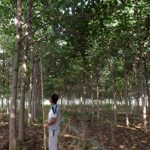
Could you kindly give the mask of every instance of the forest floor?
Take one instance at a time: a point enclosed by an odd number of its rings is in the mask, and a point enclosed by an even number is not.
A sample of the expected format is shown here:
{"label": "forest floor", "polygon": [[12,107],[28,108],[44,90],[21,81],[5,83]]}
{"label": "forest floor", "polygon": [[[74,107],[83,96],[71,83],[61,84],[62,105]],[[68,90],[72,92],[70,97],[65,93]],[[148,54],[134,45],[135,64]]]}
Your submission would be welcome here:
{"label": "forest floor", "polygon": [[[112,124],[113,115],[109,113],[101,113],[100,118],[96,119],[93,114],[84,113],[76,112],[65,111],[61,114],[63,115],[61,131],[59,139],[59,150],[116,150],[150,150],[150,130],[145,134],[143,127],[141,117],[137,115],[130,116],[131,125],[127,128],[125,125],[125,114],[117,114],[118,122],[115,128]],[[32,128],[27,127],[25,133],[25,140],[21,145],[17,140],[18,146],[18,150],[43,150],[43,129],[42,124],[35,124]],[[8,116],[0,116],[0,150],[8,150]]]}

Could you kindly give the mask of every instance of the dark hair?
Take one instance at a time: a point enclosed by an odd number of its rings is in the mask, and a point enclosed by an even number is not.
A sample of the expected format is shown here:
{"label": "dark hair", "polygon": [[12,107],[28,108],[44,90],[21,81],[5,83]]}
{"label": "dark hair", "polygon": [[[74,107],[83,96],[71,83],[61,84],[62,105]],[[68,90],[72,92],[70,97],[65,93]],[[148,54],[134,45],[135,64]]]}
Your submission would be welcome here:
{"label": "dark hair", "polygon": [[54,93],[51,97],[53,103],[56,104],[58,100],[58,98],[59,98],[57,94]]}

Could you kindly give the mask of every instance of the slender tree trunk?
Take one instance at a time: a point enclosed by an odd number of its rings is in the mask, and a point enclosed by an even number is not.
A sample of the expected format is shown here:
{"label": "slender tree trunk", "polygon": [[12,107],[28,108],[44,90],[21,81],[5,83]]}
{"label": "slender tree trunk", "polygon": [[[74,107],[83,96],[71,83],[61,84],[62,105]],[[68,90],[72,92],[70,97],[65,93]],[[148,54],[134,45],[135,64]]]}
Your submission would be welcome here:
{"label": "slender tree trunk", "polygon": [[131,94],[131,83],[130,85],[131,81],[128,77],[128,106],[129,104],[128,110],[130,114],[131,112],[132,107]]}
{"label": "slender tree trunk", "polygon": [[35,67],[34,70],[35,68],[34,73],[34,94],[33,99],[34,103],[33,104],[34,110],[33,115],[34,113],[34,120],[38,119],[37,118],[37,106],[38,96],[37,98],[38,92],[37,86],[38,84],[38,63],[36,59],[35,63]]}
{"label": "slender tree trunk", "polygon": [[2,93],[1,98],[1,113],[3,117],[3,98],[4,100],[3,95]]}
{"label": "slender tree trunk", "polygon": [[99,111],[100,106],[99,93],[99,78],[98,74],[99,75],[97,70],[96,77],[96,92],[97,106],[97,117],[99,120],[100,114],[100,109]]}
{"label": "slender tree trunk", "polygon": [[34,77],[33,80],[34,78],[33,83],[33,90],[32,95],[31,110],[31,118],[32,122],[36,120],[37,118],[37,111],[38,97],[38,62],[39,61],[35,60],[34,64],[33,77]]}
{"label": "slender tree trunk", "polygon": [[25,114],[24,116],[25,112],[25,94],[26,90],[25,92],[26,86],[26,77],[27,61],[27,54],[29,47],[29,37],[28,35],[30,31],[30,27],[31,25],[30,21],[27,20],[30,20],[31,16],[32,2],[32,0],[28,0],[27,3],[27,16],[26,31],[25,35],[27,35],[24,40],[25,41],[24,45],[25,44],[23,52],[23,56],[22,69],[22,76],[21,91],[20,109],[19,124],[19,139],[22,143],[24,139],[24,130]]}
{"label": "slender tree trunk", "polygon": [[[116,96],[116,92],[114,88],[114,85],[113,87],[113,104],[114,118],[114,125],[117,125],[117,105]],[[114,83],[113,82],[113,84],[114,84]]]}
{"label": "slender tree trunk", "polygon": [[[32,92],[32,82],[33,78],[32,80],[33,76],[31,75],[33,75],[32,71],[33,65],[33,50],[31,44],[30,46],[30,52],[31,64],[30,79],[29,90],[29,94],[28,109],[28,124],[30,127],[31,123],[31,106]],[[32,4],[33,4],[32,0],[27,0],[27,22],[26,20],[27,26],[26,28],[27,32],[28,42],[30,41],[30,37],[29,33],[31,33],[31,25],[32,11]]]}
{"label": "slender tree trunk", "polygon": [[[114,72],[114,65],[112,64],[113,80],[113,104],[114,118],[114,125],[117,125],[117,106],[116,93],[115,86],[116,88],[116,78]],[[113,62],[112,61],[112,63],[113,63]]]}
{"label": "slender tree trunk", "polygon": [[146,108],[147,110],[146,103],[146,97],[145,93],[146,93],[144,81],[144,72],[143,74],[144,65],[142,61],[141,66],[141,72],[140,70],[141,74],[141,91],[142,105],[143,115],[143,119],[144,129],[146,133],[148,131],[147,126],[147,112]]}
{"label": "slender tree trunk", "polygon": [[[8,115],[10,111],[9,107],[9,103],[10,95],[8,94],[7,105],[7,113]],[[9,94],[10,93],[9,89],[10,85],[9,82],[10,78],[9,69],[8,70],[8,79],[7,83],[8,87],[8,92]]]}
{"label": "slender tree trunk", "polygon": [[[21,88],[21,93],[20,104],[20,108],[19,123],[19,139],[22,143],[24,139],[24,130],[25,114],[24,116],[25,110],[25,94],[26,90],[25,92],[26,84],[26,77],[27,61],[27,53],[29,46],[28,36],[26,36],[26,38],[24,40],[23,58],[22,63],[22,73]],[[26,33],[24,34],[28,35],[29,31],[28,33],[28,24],[29,24],[27,21],[26,28]],[[27,10],[27,14],[29,13]],[[27,19],[28,21],[28,16]]]}
{"label": "slender tree trunk", "polygon": [[[141,28],[139,22],[137,22],[137,26],[136,30],[137,34],[137,43],[138,47],[137,49],[140,53],[140,57],[139,55],[140,60],[139,65],[140,63],[139,68],[140,75],[141,89],[141,93],[142,103],[143,119],[144,129],[146,133],[147,131],[147,112],[146,108],[147,110],[146,105],[146,88],[145,90],[146,85],[145,80],[145,68],[144,63],[145,59],[143,51],[144,51],[144,45],[140,38],[141,38],[141,30],[140,30]],[[139,11],[139,8],[138,10],[136,6],[135,14],[136,12],[137,19],[138,21],[142,19],[141,15],[141,11]],[[138,1],[136,1],[136,3],[138,6]]]}
{"label": "slender tree trunk", "polygon": [[15,43],[15,48],[13,60],[12,83],[11,93],[10,104],[10,108],[9,125],[9,150],[16,150],[16,105],[17,93],[18,77],[18,63],[19,53],[19,49],[21,33],[21,18],[22,2],[21,0],[17,0],[17,27]]}
{"label": "slender tree trunk", "polygon": [[35,80],[34,77],[33,79],[35,73],[34,72],[35,67],[35,63],[34,61],[33,73],[33,77],[32,76],[33,80],[32,83],[33,81],[32,89],[32,93],[31,106],[31,121],[33,124],[34,120],[34,97],[35,93],[34,95],[35,91],[35,86],[34,88],[35,84]]}
{"label": "slender tree trunk", "polygon": [[41,59],[38,63],[37,73],[38,71],[37,78],[37,107],[38,105],[37,111],[40,113],[42,113],[42,107],[41,94],[41,65],[40,67],[41,64],[40,63]]}
{"label": "slender tree trunk", "polygon": [[[41,78],[41,90],[42,104],[42,109],[43,119],[43,123],[44,125],[45,118],[44,105],[44,99],[43,86],[43,74],[42,69],[43,71],[42,59],[40,59],[40,64]],[[45,128],[43,128],[44,132],[44,141],[43,139],[44,150],[46,150],[46,132]]]}
{"label": "slender tree trunk", "polygon": [[1,104],[1,113],[3,117],[3,111],[4,105],[3,107],[4,103],[4,95],[2,93],[1,99],[2,103]]}
{"label": "slender tree trunk", "polygon": [[125,76],[125,99],[126,113],[126,126],[129,127],[129,107],[128,104],[129,106],[128,95],[128,78],[126,73]]}
{"label": "slender tree trunk", "polygon": [[148,71],[145,60],[143,63],[144,63],[144,75],[145,79],[146,91],[148,99],[148,112],[150,115],[150,93],[148,83],[148,73],[147,73]]}
{"label": "slender tree trunk", "polygon": [[4,76],[5,68],[4,55],[4,49],[3,51],[3,63],[2,76],[2,117],[3,115],[4,102],[4,92],[5,80],[5,76],[4,78],[5,74]]}
{"label": "slender tree trunk", "polygon": [[36,79],[35,74],[36,63],[34,59],[34,63],[33,66],[34,64],[33,71],[33,83],[32,90],[33,88],[32,94],[31,107],[31,122],[33,123],[35,119],[35,113],[34,115],[35,111],[34,108],[35,110],[35,81],[36,80],[35,77]]}
{"label": "slender tree trunk", "polygon": [[33,53],[32,48],[30,52],[31,58],[31,65],[30,74],[30,78],[29,93],[29,105],[28,110],[29,108],[28,113],[28,124],[30,127],[31,123],[32,118],[31,120],[32,116],[32,106],[33,100],[32,102],[33,96],[33,76],[34,64],[33,57]]}
{"label": "slender tree trunk", "polygon": [[23,55],[22,70],[22,75],[21,88],[21,92],[20,103],[20,107],[19,122],[19,139],[22,143],[23,142],[24,136],[24,128],[25,114],[24,116],[25,110],[25,95],[26,81],[26,77],[27,61],[27,54],[28,44],[28,40],[27,38],[29,37],[26,37],[25,42],[25,46],[23,51]]}

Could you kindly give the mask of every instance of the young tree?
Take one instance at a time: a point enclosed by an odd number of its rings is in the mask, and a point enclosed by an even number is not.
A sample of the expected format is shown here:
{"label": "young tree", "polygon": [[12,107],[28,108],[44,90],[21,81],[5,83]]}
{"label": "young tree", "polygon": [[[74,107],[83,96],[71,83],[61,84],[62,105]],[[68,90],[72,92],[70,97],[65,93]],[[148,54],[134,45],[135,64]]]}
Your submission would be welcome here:
{"label": "young tree", "polygon": [[26,29],[25,36],[26,36],[24,40],[23,58],[22,63],[22,76],[21,91],[20,107],[19,123],[19,140],[23,142],[24,138],[24,131],[25,115],[25,96],[26,90],[25,92],[26,88],[26,80],[27,58],[27,54],[29,47],[29,36],[28,34],[30,33],[31,29],[30,30],[31,26],[31,22],[30,18],[31,20],[32,6],[32,0],[28,0],[27,3],[27,14]]}
{"label": "young tree", "polygon": [[19,56],[20,44],[21,32],[22,24],[21,26],[22,14],[22,0],[17,0],[17,21],[16,32],[15,43],[15,47],[13,59],[12,82],[11,94],[10,101],[10,107],[9,124],[9,150],[16,150],[16,107],[17,93],[18,77],[18,62]]}

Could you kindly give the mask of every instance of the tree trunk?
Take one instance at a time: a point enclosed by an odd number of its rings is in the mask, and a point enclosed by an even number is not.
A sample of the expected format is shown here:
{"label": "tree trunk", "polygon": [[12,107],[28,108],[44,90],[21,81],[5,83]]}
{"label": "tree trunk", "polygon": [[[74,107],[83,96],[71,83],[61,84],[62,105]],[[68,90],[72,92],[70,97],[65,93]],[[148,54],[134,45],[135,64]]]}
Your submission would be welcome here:
{"label": "tree trunk", "polygon": [[116,88],[116,78],[114,72],[114,66],[112,61],[112,66],[113,80],[113,84],[112,82],[113,86],[113,104],[114,118],[114,125],[117,125],[117,106],[116,93],[115,86]]}
{"label": "tree trunk", "polygon": [[[41,78],[41,91],[42,103],[42,107],[43,121],[43,125],[45,121],[45,117],[44,104],[44,99],[43,86],[43,74],[42,69],[43,71],[42,59],[40,59],[40,64]],[[46,150],[46,130],[47,129],[43,128],[44,132],[44,138],[43,142],[44,150]]]}
{"label": "tree trunk", "polygon": [[33,123],[37,118],[37,109],[38,105],[37,107],[38,101],[38,62],[36,59],[34,63],[33,77],[34,81],[33,79],[33,90],[32,94],[31,109],[31,119]]}
{"label": "tree trunk", "polygon": [[31,16],[32,2],[33,1],[29,0],[27,2],[27,16],[26,31],[25,35],[27,35],[24,40],[24,44],[25,44],[23,52],[23,56],[22,69],[22,76],[21,91],[20,107],[19,123],[19,139],[22,143],[24,139],[24,130],[25,114],[24,116],[25,112],[25,97],[26,81],[26,77],[27,61],[27,54],[29,47],[29,37],[28,35],[30,31],[30,27],[31,25],[30,21],[29,21]]}
{"label": "tree trunk", "polygon": [[[7,105],[7,113],[8,115],[10,111],[9,107],[9,103],[10,95],[8,94]],[[10,79],[9,69],[7,70],[8,72],[8,79],[7,83],[8,89],[9,89],[10,85],[9,81]],[[9,93],[11,92],[8,90],[8,93]]]}
{"label": "tree trunk", "polygon": [[129,127],[129,107],[128,94],[128,78],[126,72],[125,75],[125,99],[126,113],[126,126]]}
{"label": "tree trunk", "polygon": [[21,33],[21,20],[22,6],[22,2],[21,0],[17,0],[17,28],[15,42],[15,48],[13,60],[13,64],[12,79],[11,97],[10,100],[10,108],[9,125],[9,150],[16,150],[16,105],[17,93],[18,77],[18,63],[19,53],[19,49]]}
{"label": "tree trunk", "polygon": [[150,115],[150,93],[148,83],[148,73],[147,73],[148,71],[145,60],[144,62],[144,75],[145,79],[146,91],[148,99],[148,112]]}
{"label": "tree trunk", "polygon": [[35,68],[34,73],[34,89],[33,102],[33,108],[34,122],[37,118],[37,104],[38,98],[37,100],[38,91],[37,86],[38,88],[37,84],[38,86],[38,63],[36,59],[35,63],[35,67],[34,70]]}
{"label": "tree trunk", "polygon": [[31,65],[30,74],[30,78],[29,93],[29,105],[28,110],[29,108],[28,113],[28,126],[30,126],[32,122],[31,123],[32,119],[31,120],[32,116],[32,106],[33,100],[32,102],[33,98],[33,74],[34,66],[33,53],[32,48],[30,52],[31,58]]}
{"label": "tree trunk", "polygon": [[[34,85],[35,87],[34,80],[33,78],[33,89],[32,94],[31,107],[31,122],[33,123],[35,118],[34,117],[34,102],[35,104],[34,99],[34,94],[35,96],[34,92],[35,94],[34,90],[35,91]],[[34,72],[33,75],[34,77]]]}
{"label": "tree trunk", "polygon": [[4,59],[4,49],[3,52],[3,63],[2,76],[2,117],[3,115],[3,111],[4,105],[3,107],[4,103],[4,92],[5,80],[5,76],[4,78],[5,74],[4,76],[5,68],[4,70],[5,67],[5,65],[4,62],[5,64]]}
{"label": "tree trunk", "polygon": [[35,117],[34,119],[35,116],[34,114],[35,110],[34,112],[35,107],[34,109],[35,101],[33,100],[35,100],[34,96],[35,98],[35,79],[36,81],[35,77],[35,73],[36,63],[34,59],[33,70],[33,78],[32,76],[33,82],[32,80],[33,84],[32,89],[32,94],[31,107],[31,121],[33,124]]}
{"label": "tree trunk", "polygon": [[98,120],[100,116],[100,111],[99,110],[100,106],[99,93],[99,74],[97,70],[96,77],[96,92],[97,106],[97,116]]}
{"label": "tree trunk", "polygon": [[142,61],[141,68],[141,72],[140,70],[141,74],[141,91],[142,105],[143,115],[143,119],[144,129],[146,133],[148,131],[147,126],[147,117],[146,102],[146,97],[145,93],[146,93],[145,89],[144,78],[144,72],[143,74],[144,65]]}
{"label": "tree trunk", "polygon": [[[114,125],[117,125],[117,107],[116,94],[114,87],[113,85],[113,104],[114,118]],[[113,84],[114,84],[114,83],[113,82]]]}
{"label": "tree trunk", "polygon": [[40,64],[41,65],[39,60],[37,70],[37,104],[38,108],[37,106],[37,112],[41,114],[42,112],[42,107],[41,94],[41,68]]}
{"label": "tree trunk", "polygon": [[22,75],[21,88],[21,92],[20,103],[20,107],[19,122],[19,139],[22,143],[23,142],[24,136],[24,125],[25,115],[24,117],[25,109],[25,94],[26,80],[26,76],[27,60],[27,53],[28,45],[28,41],[27,37],[26,37],[25,41],[26,39],[25,46],[23,51],[23,55],[22,70]]}

